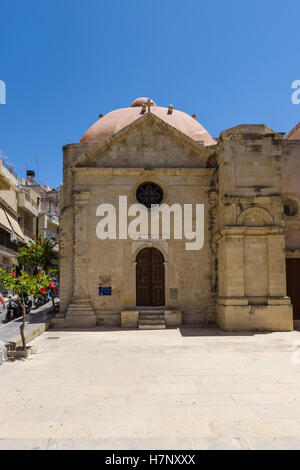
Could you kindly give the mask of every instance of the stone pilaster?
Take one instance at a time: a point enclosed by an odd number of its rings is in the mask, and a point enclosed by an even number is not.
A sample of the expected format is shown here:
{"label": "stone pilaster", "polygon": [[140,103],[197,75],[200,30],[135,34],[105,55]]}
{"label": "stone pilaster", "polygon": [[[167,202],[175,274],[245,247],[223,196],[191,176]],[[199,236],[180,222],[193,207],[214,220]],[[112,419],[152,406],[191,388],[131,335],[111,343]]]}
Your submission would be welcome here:
{"label": "stone pilaster", "polygon": [[[258,330],[289,331],[293,329],[293,318],[290,300],[286,295],[285,267],[284,236],[281,230],[274,227],[226,227],[223,234],[219,239],[219,286],[217,312],[217,324],[226,331],[243,330]],[[258,243],[246,243],[248,239],[254,239],[255,235],[260,240],[266,239],[266,250],[262,253],[258,248]],[[266,295],[261,297],[261,287],[258,280],[262,271],[267,280]],[[251,257],[251,270],[247,265],[248,259],[247,250],[253,250]],[[257,263],[252,263],[257,253]],[[245,269],[247,269],[247,277],[245,278]],[[245,288],[245,282],[247,286],[247,292]]]}
{"label": "stone pilaster", "polygon": [[88,287],[88,278],[86,270],[89,263],[88,254],[88,205],[90,196],[90,192],[86,191],[74,193],[74,284],[72,301],[68,308],[66,317],[67,323],[76,326],[96,326],[96,315],[90,299]]}

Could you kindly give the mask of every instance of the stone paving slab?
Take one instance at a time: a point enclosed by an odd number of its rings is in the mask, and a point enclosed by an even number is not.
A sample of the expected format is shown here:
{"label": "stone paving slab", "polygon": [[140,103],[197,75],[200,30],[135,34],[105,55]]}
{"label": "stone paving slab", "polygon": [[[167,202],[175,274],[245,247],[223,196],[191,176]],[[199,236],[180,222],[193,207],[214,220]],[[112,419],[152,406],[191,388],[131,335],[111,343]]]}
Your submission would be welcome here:
{"label": "stone paving slab", "polygon": [[0,449],[105,449],[110,450],[231,449],[235,450],[258,449],[300,449],[300,363],[293,360],[295,341],[300,341],[300,332],[255,334],[225,333],[217,329],[174,329],[147,331],[96,328],[92,330],[49,330],[31,343],[37,352],[26,360],[4,363],[0,368]]}

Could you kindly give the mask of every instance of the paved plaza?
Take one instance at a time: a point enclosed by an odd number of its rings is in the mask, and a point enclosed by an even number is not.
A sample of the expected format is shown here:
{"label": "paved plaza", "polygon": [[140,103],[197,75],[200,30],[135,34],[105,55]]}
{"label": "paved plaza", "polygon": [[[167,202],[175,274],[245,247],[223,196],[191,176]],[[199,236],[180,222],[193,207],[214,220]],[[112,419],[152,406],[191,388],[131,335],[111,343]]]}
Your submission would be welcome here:
{"label": "paved plaza", "polygon": [[103,329],[87,331],[60,331],[50,330],[32,342],[35,352],[29,359],[0,365],[0,449],[252,449],[300,449],[300,364],[292,363],[293,343],[300,340],[300,332],[247,334],[224,333],[217,329],[182,329],[151,331]]}

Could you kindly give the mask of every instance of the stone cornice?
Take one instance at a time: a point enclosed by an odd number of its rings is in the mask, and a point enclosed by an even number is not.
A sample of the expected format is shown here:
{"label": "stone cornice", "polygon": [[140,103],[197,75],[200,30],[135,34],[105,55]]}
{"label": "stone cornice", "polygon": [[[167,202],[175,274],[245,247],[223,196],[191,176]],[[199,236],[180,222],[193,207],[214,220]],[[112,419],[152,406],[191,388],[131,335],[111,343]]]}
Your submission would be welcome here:
{"label": "stone cornice", "polygon": [[113,175],[119,176],[120,175],[128,175],[133,176],[146,174],[148,177],[155,173],[160,172],[161,174],[175,176],[189,175],[213,177],[215,172],[215,168],[178,168],[174,167],[170,168],[154,168],[150,169],[140,168],[113,167],[107,167],[103,168],[95,167],[73,167],[72,170],[74,174],[81,173],[90,174]]}
{"label": "stone cornice", "polygon": [[243,203],[247,204],[251,203],[256,204],[270,203],[271,201],[276,200],[281,203],[286,197],[282,195],[274,195],[250,196],[246,196],[242,195],[244,196],[224,196],[220,198],[219,203],[230,204],[234,204]]}
{"label": "stone cornice", "polygon": [[286,235],[286,228],[281,226],[274,225],[274,226],[253,227],[251,226],[228,226],[223,229],[215,235],[214,239],[218,243],[226,238],[238,238],[242,236],[267,236]]}

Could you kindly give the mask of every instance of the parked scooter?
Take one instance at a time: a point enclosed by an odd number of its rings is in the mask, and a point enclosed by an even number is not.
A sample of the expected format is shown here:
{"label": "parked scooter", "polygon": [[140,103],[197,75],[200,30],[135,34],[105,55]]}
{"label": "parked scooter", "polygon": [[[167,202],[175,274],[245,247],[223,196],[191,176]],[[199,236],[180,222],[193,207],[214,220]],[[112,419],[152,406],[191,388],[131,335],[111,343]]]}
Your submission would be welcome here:
{"label": "parked scooter", "polygon": [[[21,306],[19,303],[17,296],[13,297],[9,297],[9,301],[7,305],[7,311],[5,319],[6,324],[7,323],[22,316],[23,315],[23,311]],[[24,296],[24,300],[26,309],[26,312],[27,316],[30,312],[32,307],[32,302],[29,296]]]}
{"label": "parked scooter", "polygon": [[7,305],[7,309],[5,319],[5,323],[7,323],[21,316],[20,307],[17,297],[9,297],[9,301]]}
{"label": "parked scooter", "polygon": [[35,309],[36,309],[42,306],[48,302],[48,294],[42,294],[34,298],[33,303]]}

